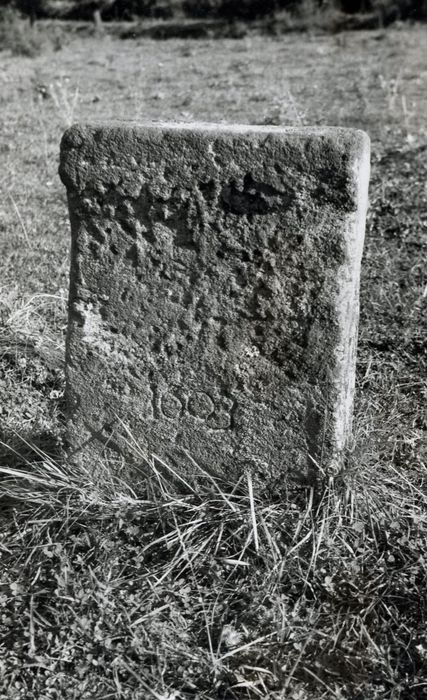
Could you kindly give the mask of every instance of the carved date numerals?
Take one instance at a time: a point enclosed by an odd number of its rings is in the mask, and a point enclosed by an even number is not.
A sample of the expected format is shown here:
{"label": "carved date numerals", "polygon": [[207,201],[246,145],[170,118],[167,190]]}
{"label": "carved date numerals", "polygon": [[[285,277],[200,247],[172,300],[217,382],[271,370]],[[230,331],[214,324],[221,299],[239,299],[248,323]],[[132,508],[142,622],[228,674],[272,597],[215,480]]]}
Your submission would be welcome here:
{"label": "carved date numerals", "polygon": [[234,402],[225,397],[215,401],[210,395],[204,392],[193,392],[187,396],[180,392],[167,391],[159,395],[154,401],[154,416],[159,418],[162,417],[174,420],[178,420],[187,415],[205,423],[210,428],[216,430],[223,430],[231,427]]}

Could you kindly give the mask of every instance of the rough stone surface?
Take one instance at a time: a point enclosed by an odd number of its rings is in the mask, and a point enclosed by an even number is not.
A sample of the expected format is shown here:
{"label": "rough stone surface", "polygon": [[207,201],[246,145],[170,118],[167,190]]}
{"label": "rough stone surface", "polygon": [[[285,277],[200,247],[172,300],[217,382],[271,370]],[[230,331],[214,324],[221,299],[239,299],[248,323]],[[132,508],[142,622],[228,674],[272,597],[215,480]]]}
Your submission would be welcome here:
{"label": "rough stone surface", "polygon": [[194,470],[192,459],[206,469],[235,480],[250,468],[256,481],[311,483],[322,470],[335,469],[341,460],[351,428],[358,312],[358,288],[369,180],[369,138],[361,131],[336,128],[293,128],[191,124],[109,125],[72,126],[62,137],[60,175],[67,188],[72,231],[72,255],[66,364],[69,444],[76,455],[92,460],[107,448],[127,456],[129,450],[123,420],[146,454],[156,454],[183,473]]}

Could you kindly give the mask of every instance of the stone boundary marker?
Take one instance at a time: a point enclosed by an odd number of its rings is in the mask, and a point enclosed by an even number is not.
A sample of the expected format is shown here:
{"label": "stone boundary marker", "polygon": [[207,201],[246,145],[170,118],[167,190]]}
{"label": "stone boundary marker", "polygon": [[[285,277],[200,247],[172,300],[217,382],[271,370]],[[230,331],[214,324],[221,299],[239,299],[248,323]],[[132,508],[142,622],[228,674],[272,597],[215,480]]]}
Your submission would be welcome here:
{"label": "stone boundary marker", "polygon": [[194,463],[234,481],[250,468],[255,482],[282,483],[289,481],[312,483],[323,472],[339,467],[351,429],[357,335],[359,272],[363,245],[369,173],[369,138],[361,131],[338,128],[295,128],[202,124],[121,124],[74,126],[62,138],[60,175],[67,188],[72,232],[69,322],[66,357],[69,444],[75,457],[91,464],[103,454],[129,456],[128,438],[122,420],[146,454],[156,454],[182,474],[195,471]]}

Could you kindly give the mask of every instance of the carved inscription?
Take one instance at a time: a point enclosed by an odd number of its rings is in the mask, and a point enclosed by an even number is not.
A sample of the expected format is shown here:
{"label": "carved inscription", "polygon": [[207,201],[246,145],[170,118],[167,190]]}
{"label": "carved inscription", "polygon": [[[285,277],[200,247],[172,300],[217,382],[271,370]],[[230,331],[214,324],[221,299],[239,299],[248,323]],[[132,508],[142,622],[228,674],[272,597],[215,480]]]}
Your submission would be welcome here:
{"label": "carved inscription", "polygon": [[198,392],[191,396],[188,401],[188,410],[191,415],[200,419],[206,419],[214,412],[215,408],[214,404],[211,398],[206,394],[202,392]]}
{"label": "carved inscription", "polygon": [[183,410],[183,405],[178,397],[170,393],[165,393],[161,398],[160,403],[161,411],[164,417],[168,418],[173,419],[179,418]]}
{"label": "carved inscription", "polygon": [[235,402],[227,397],[222,397],[216,400],[205,392],[199,391],[187,394],[177,388],[176,390],[160,392],[157,390],[153,392],[153,416],[156,418],[166,418],[172,420],[178,420],[186,416],[190,416],[198,421],[205,423],[208,427],[214,430],[224,430],[232,427],[232,419],[235,406]]}

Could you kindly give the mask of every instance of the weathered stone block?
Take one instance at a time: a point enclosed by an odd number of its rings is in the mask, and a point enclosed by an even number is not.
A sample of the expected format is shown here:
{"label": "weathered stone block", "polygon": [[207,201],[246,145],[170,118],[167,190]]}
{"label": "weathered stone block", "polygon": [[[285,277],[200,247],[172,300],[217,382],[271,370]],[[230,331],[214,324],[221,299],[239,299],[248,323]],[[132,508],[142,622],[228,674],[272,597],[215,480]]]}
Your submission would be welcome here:
{"label": "weathered stone block", "polygon": [[351,428],[358,308],[359,271],[363,244],[369,173],[369,138],[361,131],[336,128],[293,128],[191,124],[76,126],[67,131],[62,139],[60,175],[67,188],[72,231],[71,278],[66,362],[69,441],[74,452],[90,460],[106,448],[128,454],[121,418],[147,453],[155,453],[184,473],[194,468],[188,455],[202,466],[234,480],[251,468],[255,480],[311,482],[323,470],[335,468],[340,462]]}

